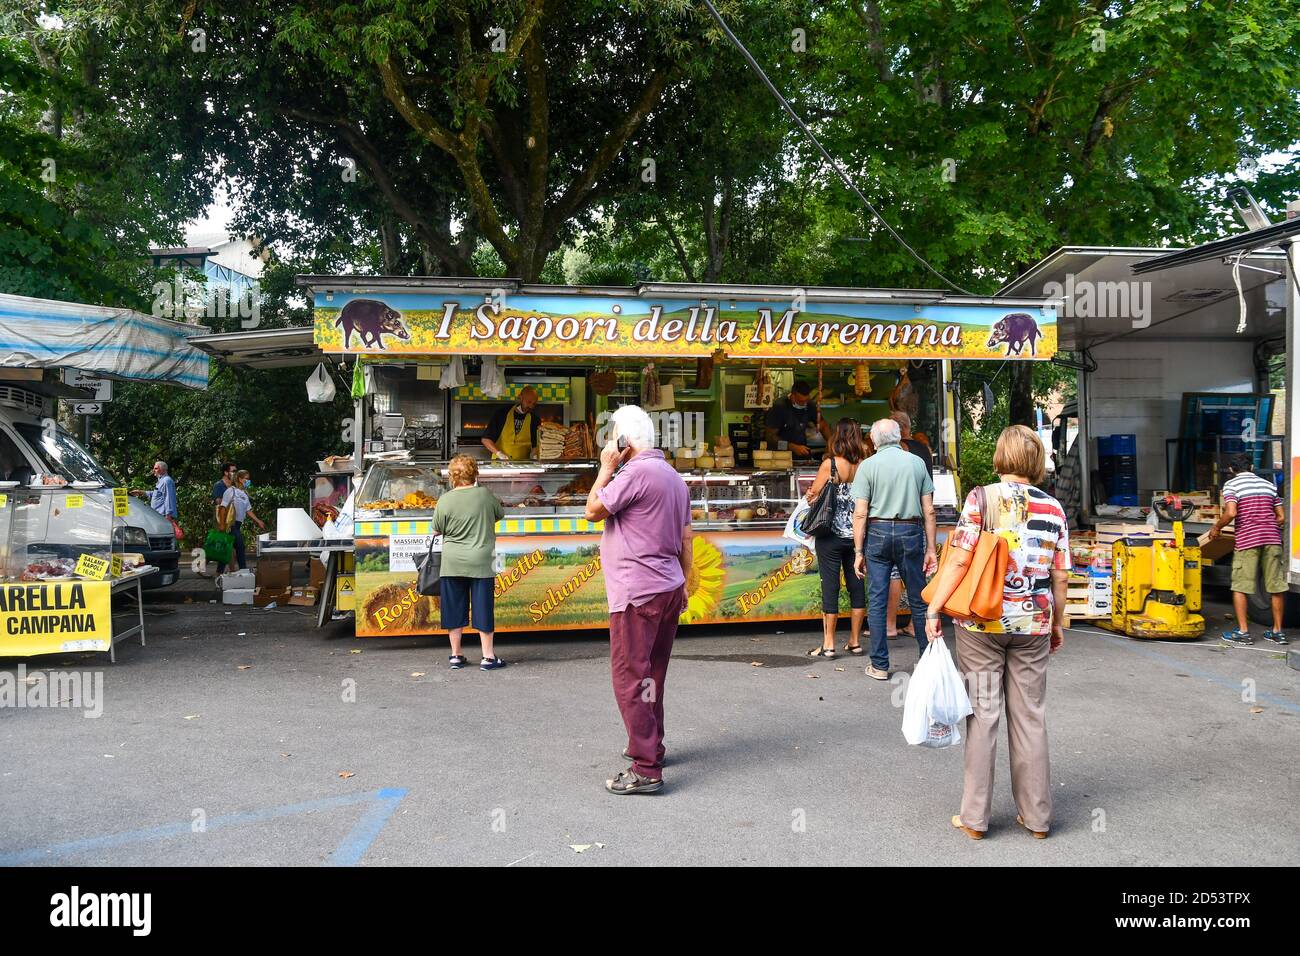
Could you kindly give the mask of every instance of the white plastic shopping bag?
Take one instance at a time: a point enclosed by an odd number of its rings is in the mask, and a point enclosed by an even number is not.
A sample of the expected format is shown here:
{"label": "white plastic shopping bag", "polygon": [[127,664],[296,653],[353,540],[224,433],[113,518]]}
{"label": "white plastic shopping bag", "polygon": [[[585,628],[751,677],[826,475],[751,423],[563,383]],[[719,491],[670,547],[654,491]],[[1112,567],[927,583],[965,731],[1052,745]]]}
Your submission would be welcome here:
{"label": "white plastic shopping bag", "polygon": [[787,521],[783,534],[783,537],[815,552],[815,537],[803,533],[800,523],[811,507],[805,498],[801,498]]}
{"label": "white plastic shopping bag", "polygon": [[442,374],[439,387],[445,390],[457,388],[466,385],[466,380],[462,357],[454,354],[450,359]]}
{"label": "white plastic shopping bag", "polygon": [[908,744],[938,748],[952,746],[960,742],[958,723],[973,711],[964,682],[943,640],[929,642],[911,677],[904,704],[903,732]]}
{"label": "white plastic shopping bag", "polygon": [[335,385],[324,363],[319,363],[306,381],[306,385],[309,401],[313,403],[329,403],[334,400],[336,393]]}
{"label": "white plastic shopping bag", "polygon": [[498,364],[496,356],[487,356],[483,358],[480,374],[480,389],[487,398],[498,398],[505,394],[506,386],[504,375]]}

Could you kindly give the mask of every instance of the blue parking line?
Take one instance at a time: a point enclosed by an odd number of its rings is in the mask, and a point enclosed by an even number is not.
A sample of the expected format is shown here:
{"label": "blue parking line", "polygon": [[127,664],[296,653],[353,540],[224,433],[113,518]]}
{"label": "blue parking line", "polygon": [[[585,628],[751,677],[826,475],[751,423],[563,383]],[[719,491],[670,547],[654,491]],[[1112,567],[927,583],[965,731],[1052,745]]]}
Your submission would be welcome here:
{"label": "blue parking line", "polygon": [[[376,806],[370,808],[331,856],[336,856],[346,849],[350,865],[356,864],[407,791],[389,788],[361,793],[322,798],[305,802],[219,816],[206,821],[204,832],[269,821],[311,812],[378,801]],[[191,820],[71,841],[0,854],[0,866],[13,866],[48,860],[54,857],[79,854],[95,850],[113,848],[191,834],[195,832]]]}
{"label": "blue parking line", "polygon": [[403,789],[388,788],[378,792],[376,800],[365,813],[332,854],[327,864],[331,866],[357,866],[407,792]]}
{"label": "blue parking line", "polygon": [[[1126,649],[1155,660],[1175,666],[1182,671],[1233,690],[1239,694],[1242,689],[1240,681],[1235,682],[1228,678],[1202,670],[1181,660],[1162,653],[1151,648],[1137,644],[1133,640],[1095,631],[1085,632],[1092,633]],[[1256,695],[1257,702],[1265,702],[1300,715],[1300,705],[1269,694],[1260,693]]]}

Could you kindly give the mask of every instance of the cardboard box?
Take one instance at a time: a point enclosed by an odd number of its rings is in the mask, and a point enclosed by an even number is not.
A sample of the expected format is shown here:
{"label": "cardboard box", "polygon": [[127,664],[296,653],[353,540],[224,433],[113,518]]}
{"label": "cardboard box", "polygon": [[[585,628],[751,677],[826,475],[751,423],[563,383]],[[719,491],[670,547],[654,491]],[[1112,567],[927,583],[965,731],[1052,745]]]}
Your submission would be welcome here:
{"label": "cardboard box", "polygon": [[309,561],[310,573],[310,577],[309,581],[310,585],[318,590],[322,589],[325,581],[326,567],[320,561],[313,558]]}
{"label": "cardboard box", "polygon": [[308,586],[306,587],[295,587],[291,589],[287,602],[290,606],[315,606],[319,598],[319,590],[314,587]]}
{"label": "cardboard box", "polygon": [[1233,553],[1235,545],[1235,538],[1233,532],[1222,532],[1219,537],[1213,540],[1208,540],[1208,531],[1197,538],[1203,561],[1217,561],[1229,556]]}
{"label": "cardboard box", "polygon": [[246,570],[221,574],[218,578],[218,587],[223,591],[252,590],[256,583],[253,572]]}
{"label": "cardboard box", "polygon": [[226,605],[252,605],[254,602],[254,590],[251,588],[243,588],[241,589],[223,589],[222,596],[222,603]]}
{"label": "cardboard box", "polygon": [[265,607],[273,603],[280,607],[286,604],[291,593],[289,588],[258,586],[253,590],[253,606],[258,607]]}
{"label": "cardboard box", "polygon": [[255,582],[255,587],[278,589],[289,589],[292,584],[292,562],[284,559],[266,559],[259,561],[256,569]]}

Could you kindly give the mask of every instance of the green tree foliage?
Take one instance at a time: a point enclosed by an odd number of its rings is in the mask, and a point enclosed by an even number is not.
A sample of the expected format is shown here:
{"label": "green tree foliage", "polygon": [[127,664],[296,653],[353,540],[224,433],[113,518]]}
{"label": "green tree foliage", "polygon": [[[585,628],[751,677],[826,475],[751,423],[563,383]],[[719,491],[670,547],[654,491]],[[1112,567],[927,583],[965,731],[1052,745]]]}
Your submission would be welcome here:
{"label": "green tree foliage", "polygon": [[82,192],[94,171],[88,155],[40,128],[40,118],[49,119],[52,109],[48,80],[37,67],[21,56],[15,43],[0,39],[0,291],[43,298],[68,299],[97,303],[138,300],[138,293],[127,283],[110,239],[89,219],[58,199]]}
{"label": "green tree foliage", "polygon": [[[626,283],[655,279],[932,288],[942,283],[888,236],[785,117],[698,5],[682,0],[371,0],[363,4],[66,0],[46,6],[61,22],[48,29],[31,0],[0,0],[0,78],[11,94],[0,102],[0,195],[21,211],[3,237],[27,264],[0,274],[0,285],[91,301],[129,302],[145,295],[155,277],[138,271],[147,244],[177,242],[179,226],[202,210],[221,181],[238,188],[237,231],[262,237],[283,257],[267,276],[270,321],[303,321],[288,278],[294,271],[517,276],[527,280]],[[1300,142],[1298,0],[1042,2],[731,0],[717,5],[838,160],[921,255],[960,287],[986,295],[1060,244],[1159,245],[1201,241],[1229,224],[1220,193],[1244,166]],[[199,476],[228,454],[298,482],[337,430],[338,409],[311,409],[301,401],[304,370],[272,373],[220,369],[206,395],[126,389],[96,436],[117,470],[137,475],[159,453]],[[990,377],[1009,420],[1021,420],[1063,377],[1042,364],[969,365],[960,370],[966,400]],[[1300,183],[1292,168],[1250,175],[1258,196],[1275,214]],[[85,172],[52,186],[33,178],[53,144],[86,161]],[[966,417],[973,449],[997,416],[974,428]]]}

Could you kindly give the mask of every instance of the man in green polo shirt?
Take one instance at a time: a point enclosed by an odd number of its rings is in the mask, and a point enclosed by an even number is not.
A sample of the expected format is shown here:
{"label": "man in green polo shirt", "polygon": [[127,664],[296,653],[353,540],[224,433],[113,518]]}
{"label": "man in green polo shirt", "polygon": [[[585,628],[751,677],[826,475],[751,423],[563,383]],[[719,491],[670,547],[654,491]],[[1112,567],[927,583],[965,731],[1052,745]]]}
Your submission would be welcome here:
{"label": "man in green polo shirt", "polygon": [[[926,575],[937,570],[935,539],[936,523],[933,502],[933,482],[923,460],[902,447],[899,424],[891,419],[882,419],[871,426],[871,438],[877,452],[860,465],[852,485],[854,504],[855,571],[859,578],[867,577],[869,584],[868,618],[871,642],[871,664],[866,670],[867,675],[881,681],[889,677],[889,655],[886,630],[887,607],[891,572],[897,568],[904,582],[914,621],[925,621],[926,606],[921,597]],[[927,643],[923,628],[914,628],[919,652],[923,652]]]}

